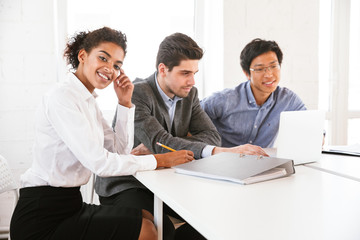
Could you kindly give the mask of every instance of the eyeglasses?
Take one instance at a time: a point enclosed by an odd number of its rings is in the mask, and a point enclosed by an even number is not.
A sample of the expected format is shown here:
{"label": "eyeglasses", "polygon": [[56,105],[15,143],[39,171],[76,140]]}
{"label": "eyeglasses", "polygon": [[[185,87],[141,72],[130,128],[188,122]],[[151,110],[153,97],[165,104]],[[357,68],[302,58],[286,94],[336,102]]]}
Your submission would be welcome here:
{"label": "eyeglasses", "polygon": [[250,68],[249,67],[250,71],[256,72],[254,73],[258,73],[265,74],[267,69],[268,70],[271,72],[272,72],[276,71],[280,69],[280,64],[273,64],[275,65],[271,65],[267,67],[255,68],[256,69]]}

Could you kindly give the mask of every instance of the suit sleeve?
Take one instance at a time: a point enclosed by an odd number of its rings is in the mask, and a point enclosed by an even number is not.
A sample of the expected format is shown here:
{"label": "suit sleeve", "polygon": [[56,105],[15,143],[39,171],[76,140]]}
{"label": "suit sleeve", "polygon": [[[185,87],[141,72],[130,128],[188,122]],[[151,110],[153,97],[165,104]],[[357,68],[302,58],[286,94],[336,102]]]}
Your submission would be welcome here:
{"label": "suit sleeve", "polygon": [[196,159],[201,158],[202,151],[205,146],[211,144],[220,145],[220,137],[213,125],[207,132],[206,128],[210,127],[211,121],[201,109],[198,100],[196,104],[193,106],[191,116],[191,123],[189,127],[189,131],[193,136],[186,137],[188,136],[181,137],[173,136],[158,120],[155,115],[156,110],[160,107],[153,92],[142,85],[138,86],[136,84],[134,91],[132,101],[136,105],[135,116],[135,137],[138,142],[142,143],[154,153],[164,153],[169,151],[155,144],[159,142],[179,151],[180,150],[184,149],[193,151]]}
{"label": "suit sleeve", "polygon": [[216,128],[209,117],[203,109],[201,108],[197,93],[197,90],[195,96],[194,94],[192,112],[190,124],[190,130],[191,136],[187,137],[190,141],[199,141],[204,142],[210,145],[219,146],[221,145],[221,138]]}

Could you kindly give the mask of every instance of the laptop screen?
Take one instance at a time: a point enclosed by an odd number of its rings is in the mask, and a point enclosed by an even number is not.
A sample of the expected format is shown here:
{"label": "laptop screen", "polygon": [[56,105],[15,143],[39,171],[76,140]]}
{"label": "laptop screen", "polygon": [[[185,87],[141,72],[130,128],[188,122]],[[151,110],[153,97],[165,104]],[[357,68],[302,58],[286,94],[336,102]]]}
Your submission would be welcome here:
{"label": "laptop screen", "polygon": [[280,158],[286,158],[294,160],[295,165],[318,161],[321,157],[322,145],[325,116],[325,112],[318,110],[306,110],[304,111],[292,111],[282,112],[280,116],[280,121],[279,130],[276,142],[277,144],[277,152],[276,156]]}

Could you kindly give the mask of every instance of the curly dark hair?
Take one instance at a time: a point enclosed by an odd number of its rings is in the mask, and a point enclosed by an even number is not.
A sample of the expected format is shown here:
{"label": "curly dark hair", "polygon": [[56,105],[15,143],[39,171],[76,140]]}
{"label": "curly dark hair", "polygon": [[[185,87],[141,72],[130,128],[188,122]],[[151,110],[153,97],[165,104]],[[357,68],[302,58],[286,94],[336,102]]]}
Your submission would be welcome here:
{"label": "curly dark hair", "polygon": [[120,31],[112,29],[108,27],[104,27],[93,31],[84,32],[80,32],[74,35],[68,42],[64,51],[64,57],[69,65],[71,65],[72,69],[77,69],[79,64],[78,56],[79,50],[84,49],[88,54],[95,47],[104,42],[108,42],[115,43],[123,49],[125,54],[126,54],[127,43],[127,39],[125,34]]}
{"label": "curly dark hair", "polygon": [[189,59],[194,60],[200,60],[203,55],[203,51],[197,44],[193,39],[186,35],[181,33],[175,33],[166,37],[161,43],[157,54],[156,65],[156,70],[160,63],[165,64],[169,69],[170,72],[174,67],[179,65],[181,61]]}
{"label": "curly dark hair", "polygon": [[281,65],[283,57],[283,53],[278,45],[275,41],[271,41],[263,40],[259,38],[256,38],[246,45],[244,49],[242,51],[240,55],[240,64],[243,70],[244,71],[250,75],[250,66],[253,59],[260,55],[271,51],[275,53],[277,56],[279,64]]}

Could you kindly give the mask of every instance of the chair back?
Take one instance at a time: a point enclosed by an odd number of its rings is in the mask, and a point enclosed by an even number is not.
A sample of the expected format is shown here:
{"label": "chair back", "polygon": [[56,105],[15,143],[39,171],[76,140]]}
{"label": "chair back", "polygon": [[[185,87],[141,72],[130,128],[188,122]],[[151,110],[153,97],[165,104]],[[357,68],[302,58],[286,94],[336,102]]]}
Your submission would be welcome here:
{"label": "chair back", "polygon": [[0,155],[0,193],[1,193],[12,190],[17,190],[18,187],[14,180],[13,175],[6,160],[3,156]]}
{"label": "chair back", "polygon": [[[15,196],[14,201],[14,207],[15,207],[19,198],[18,190],[18,187],[15,181],[12,173],[6,160],[3,156],[0,155],[0,194],[9,191],[13,191]],[[6,226],[4,227],[0,227],[0,239],[8,239],[10,240],[9,228],[10,227]]]}

